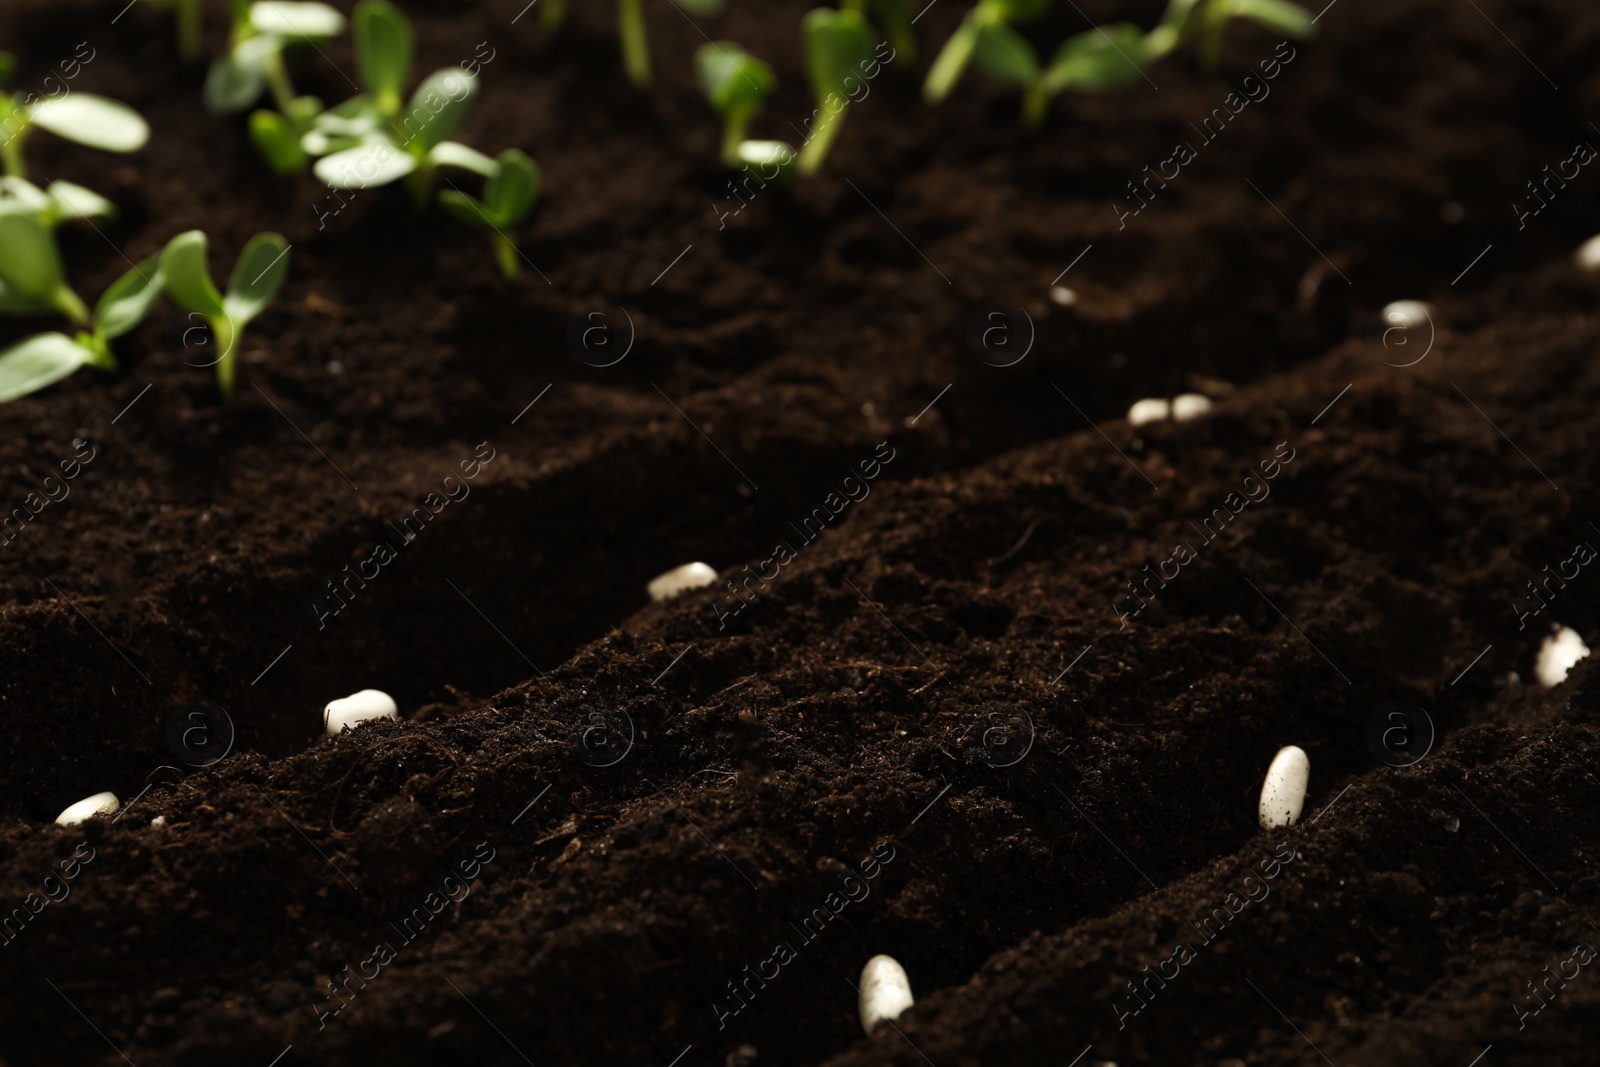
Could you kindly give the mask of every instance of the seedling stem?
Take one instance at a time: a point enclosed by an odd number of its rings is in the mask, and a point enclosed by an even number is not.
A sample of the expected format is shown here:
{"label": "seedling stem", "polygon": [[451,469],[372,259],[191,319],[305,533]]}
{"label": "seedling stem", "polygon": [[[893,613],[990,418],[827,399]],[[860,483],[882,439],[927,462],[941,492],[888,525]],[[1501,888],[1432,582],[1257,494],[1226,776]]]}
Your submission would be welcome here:
{"label": "seedling stem", "polygon": [[405,185],[419,210],[427,207],[431,192],[434,167],[424,154],[419,154],[415,166],[403,179]]}
{"label": "seedling stem", "polygon": [[503,233],[495,232],[491,238],[497,263],[503,277],[509,280],[518,277],[520,273],[519,253],[514,242]]}
{"label": "seedling stem", "polygon": [[201,16],[201,0],[176,0],[176,14],[179,56],[185,63],[192,63],[199,61],[202,57]]}
{"label": "seedling stem", "polygon": [[842,124],[843,113],[842,109],[837,115],[823,119],[819,125],[814,129],[811,137],[802,148],[796,163],[798,174],[809,175],[819,170]]}
{"label": "seedling stem", "polygon": [[1226,24],[1234,6],[1231,0],[1211,0],[1204,9],[1199,54],[1202,70],[1215,71],[1220,63]]}
{"label": "seedling stem", "polygon": [[1049,94],[1044,82],[1040,80],[1028,88],[1025,94],[1023,111],[1026,125],[1031,129],[1037,129],[1042,125],[1047,114],[1050,101]]}
{"label": "seedling stem", "polygon": [[619,31],[626,69],[629,79],[636,87],[647,88],[651,81],[651,66],[641,0],[619,0]]}
{"label": "seedling stem", "polygon": [[267,58],[264,67],[269,87],[279,112],[285,115],[292,114],[292,102],[295,98],[295,93],[288,76],[281,50],[275,50]]}
{"label": "seedling stem", "polygon": [[26,168],[22,150],[22,143],[26,127],[26,119],[24,113],[19,109],[8,118],[5,124],[9,128],[13,119],[19,122],[18,128],[8,136],[0,147],[0,160],[3,164],[5,175],[18,178],[26,178]]}
{"label": "seedling stem", "polygon": [[76,325],[87,325],[90,320],[89,311],[81,298],[69,288],[62,286],[55,295],[56,307]]}
{"label": "seedling stem", "polygon": [[732,113],[725,117],[722,145],[722,158],[725,164],[735,167],[739,165],[739,147],[746,138],[752,115]]}
{"label": "seedling stem", "polygon": [[226,314],[208,321],[214,340],[222,354],[217,366],[217,380],[224,404],[231,403],[235,390],[236,366],[236,334]]}

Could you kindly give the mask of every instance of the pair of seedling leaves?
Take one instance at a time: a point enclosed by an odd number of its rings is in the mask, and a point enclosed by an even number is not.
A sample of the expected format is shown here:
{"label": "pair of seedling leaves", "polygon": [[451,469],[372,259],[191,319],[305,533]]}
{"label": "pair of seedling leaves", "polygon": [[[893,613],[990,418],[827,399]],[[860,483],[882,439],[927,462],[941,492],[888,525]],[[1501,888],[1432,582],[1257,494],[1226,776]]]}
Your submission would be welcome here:
{"label": "pair of seedling leaves", "polygon": [[1220,57],[1222,31],[1229,17],[1244,17],[1296,39],[1310,37],[1316,29],[1309,13],[1286,0],[1172,0],[1159,25],[1147,34],[1131,22],[1095,27],[1064,41],[1048,65],[1042,65],[1032,45],[1009,24],[1038,18],[1050,9],[1050,0],[979,0],[934,60],[924,85],[924,96],[931,104],[946,98],[970,62],[990,78],[1025,89],[1024,113],[1031,126],[1042,122],[1050,98],[1066,90],[1102,92],[1125,88],[1142,78],[1144,67],[1196,34],[1202,37],[1201,53],[1204,66],[1214,69]]}
{"label": "pair of seedling leaves", "polygon": [[215,349],[218,380],[225,400],[232,397],[237,346],[244,327],[270,303],[288,272],[287,243],[277,234],[258,234],[247,243],[236,263],[225,295],[217,291],[206,264],[207,240],[202,231],[190,231],[173,238],[163,251],[134,266],[103,293],[91,313],[68,285],[49,224],[21,204],[0,203],[0,313],[27,315],[61,313],[84,327],[73,336],[57,332],[36,334],[0,352],[0,403],[49,387],[85,365],[112,372],[118,367],[109,342],[138,326],[164,291],[182,308],[201,317],[210,328]]}
{"label": "pair of seedling leaves", "polygon": [[746,141],[744,137],[753,118],[777,84],[771,67],[731,41],[710,42],[697,50],[696,61],[701,87],[711,106],[724,117],[722,160],[727,166],[775,166],[776,174],[787,179],[796,168],[802,175],[817,171],[837,133],[855,88],[870,80],[869,69],[879,64],[874,49],[877,37],[863,12],[852,7],[844,10],[814,9],[803,18],[802,31],[806,70],[818,107],[814,123],[798,157],[786,143],[778,141]]}

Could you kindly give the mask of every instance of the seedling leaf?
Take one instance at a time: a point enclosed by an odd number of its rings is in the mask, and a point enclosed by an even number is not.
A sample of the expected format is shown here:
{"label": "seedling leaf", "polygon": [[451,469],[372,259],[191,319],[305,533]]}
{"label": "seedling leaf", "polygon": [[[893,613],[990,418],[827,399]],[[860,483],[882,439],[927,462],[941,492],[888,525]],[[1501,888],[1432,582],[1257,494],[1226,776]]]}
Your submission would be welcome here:
{"label": "seedling leaf", "polygon": [[447,139],[464,121],[477,91],[477,79],[453,66],[434,71],[420,84],[410,100],[402,125],[408,142],[414,138],[418,146],[425,151]]}
{"label": "seedling leaf", "polygon": [[61,136],[79,143],[113,152],[130,152],[138,150],[148,141],[149,128],[144,119],[133,109],[115,100],[89,93],[74,93],[34,105],[29,112],[31,122]]}
{"label": "seedling leaf", "polygon": [[409,23],[402,13],[386,0],[361,0],[354,9],[354,35],[360,81],[370,94],[379,110],[386,115],[395,115],[399,109],[403,91],[412,62],[413,34]]}
{"label": "seedling leaf", "polygon": [[1233,14],[1250,19],[1270,29],[1296,39],[1309,38],[1315,34],[1316,27],[1311,15],[1304,9],[1286,0],[1234,0]]}
{"label": "seedling leaf", "polygon": [[982,5],[988,7],[1006,21],[1010,22],[1027,21],[1037,18],[1047,13],[1053,0],[981,0]]}
{"label": "seedling leaf", "polygon": [[95,359],[96,355],[62,333],[44,333],[27,338],[0,352],[0,402],[9,401],[47,387],[69,376],[76,370]]}
{"label": "seedling leaf", "polygon": [[51,305],[43,303],[13,289],[0,282],[0,314],[24,316],[33,315],[49,315],[54,309]]}
{"label": "seedling leaf", "polygon": [[281,40],[270,36],[255,36],[241,42],[228,53],[217,58],[208,69],[203,95],[205,107],[211,114],[224,115],[238,112],[253,103],[265,90],[267,82],[267,64],[281,46]]}
{"label": "seedling leaf", "polygon": [[474,197],[458,190],[446,189],[438,193],[439,204],[447,213],[466,224],[477,229],[485,229],[490,212],[486,204]]}
{"label": "seedling leaf", "polygon": [[263,109],[252,113],[249,119],[248,130],[253,143],[275,172],[285,175],[294,173],[302,168],[306,161],[306,154],[302,149],[289,120],[277,112]]}
{"label": "seedling leaf", "polygon": [[309,156],[323,156],[357,147],[365,143],[363,137],[350,135],[332,134],[320,129],[312,129],[301,137],[299,145],[302,151]]}
{"label": "seedling leaf", "polygon": [[876,0],[871,9],[875,22],[883,31],[898,56],[902,56],[909,62],[915,62],[918,54],[918,44],[915,28],[915,24],[910,5],[911,0]]}
{"label": "seedling leaf", "polygon": [[48,214],[52,208],[52,201],[46,193],[25,179],[14,176],[0,177],[0,204],[14,203],[36,214],[43,215]]}
{"label": "seedling leaf", "polygon": [[500,153],[495,171],[485,184],[484,201],[495,224],[503,230],[518,225],[526,216],[539,196],[542,185],[541,174],[536,164],[524,153],[516,149],[509,149]]}
{"label": "seedling leaf", "polygon": [[160,267],[165,279],[166,290],[183,309],[198,313],[208,319],[218,318],[225,314],[222,298],[211,279],[207,262],[207,237],[201,230],[191,230],[173,237],[160,256]]}
{"label": "seedling leaf", "polygon": [[822,102],[831,94],[837,94],[842,99],[848,99],[850,94],[846,79],[858,81],[863,77],[862,68],[873,60],[873,33],[864,16],[855,11],[838,11],[819,7],[808,13],[803,20],[807,72],[816,98]]}
{"label": "seedling leaf", "polygon": [[317,162],[313,169],[317,178],[333,188],[344,189],[364,189],[388,184],[412,172],[418,163],[415,156],[397,149],[387,140],[373,139],[325,156]]}
{"label": "seedling leaf", "polygon": [[429,161],[436,166],[446,165],[468,170],[489,178],[494,174],[496,166],[495,160],[481,152],[456,142],[444,141],[434,146],[429,153]]}
{"label": "seedling leaf", "polygon": [[360,94],[320,113],[316,118],[317,128],[325,130],[331,134],[362,135],[379,127],[382,123],[382,117],[371,97],[366,94]]}
{"label": "seedling leaf", "polygon": [[1125,22],[1086,31],[1070,38],[1060,46],[1044,76],[1045,85],[1051,93],[1069,89],[1095,92],[1119,89],[1140,80],[1143,34],[1137,26]]}
{"label": "seedling leaf", "polygon": [[54,181],[46,191],[52,216],[57,220],[81,218],[113,218],[116,213],[116,206],[107,199],[81,186],[66,181]]}
{"label": "seedling leaf", "polygon": [[165,280],[161,265],[162,255],[158,253],[143,261],[122,276],[103,293],[95,307],[92,321],[97,331],[107,340],[121,336],[137,326],[147,314],[164,289]]}
{"label": "seedling leaf", "polygon": [[236,331],[241,330],[271,302],[286,278],[289,266],[288,245],[281,235],[274,233],[260,233],[251,238],[239,255],[228,284],[227,294],[223,301],[226,313]]}
{"label": "seedling leaf", "polygon": [[733,41],[719,41],[703,45],[694,53],[701,86],[711,105],[722,114],[753,110],[776,88],[776,78],[770,66],[751,55]]}
{"label": "seedling leaf", "polygon": [[339,11],[323,3],[262,0],[251,5],[249,14],[251,25],[261,34],[272,34],[291,39],[323,39],[337,37],[345,30],[345,18]]}
{"label": "seedling leaf", "polygon": [[307,95],[293,98],[289,102],[284,114],[297,128],[302,129],[309,127],[323,111],[322,101],[316,97]]}
{"label": "seedling leaf", "polygon": [[1026,87],[1033,85],[1040,77],[1040,68],[1034,50],[1027,40],[1014,30],[1002,23],[991,22],[981,25],[973,55],[974,62],[986,75],[999,81]]}
{"label": "seedling leaf", "polygon": [[45,222],[18,202],[0,202],[0,280],[20,298],[46,307],[55,306],[56,297],[64,287],[63,271],[54,240]]}

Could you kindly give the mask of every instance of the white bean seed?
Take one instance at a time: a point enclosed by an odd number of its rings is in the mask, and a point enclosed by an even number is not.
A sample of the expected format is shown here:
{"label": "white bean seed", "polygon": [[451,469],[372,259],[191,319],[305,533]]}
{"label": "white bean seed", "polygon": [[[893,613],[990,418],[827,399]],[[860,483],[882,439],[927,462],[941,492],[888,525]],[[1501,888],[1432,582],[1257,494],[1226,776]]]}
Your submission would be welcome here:
{"label": "white bean seed", "polygon": [[1267,771],[1259,801],[1259,819],[1262,829],[1271,829],[1295,824],[1301,815],[1309,777],[1309,757],[1303,749],[1290,745],[1279,750]]}
{"label": "white bean seed", "polygon": [[108,814],[116,812],[120,807],[120,801],[114,793],[107,791],[90,796],[71,805],[61,812],[55,821],[59,826],[76,826],[99,814]]}
{"label": "white bean seed", "polygon": [[1589,271],[1600,271],[1600,234],[1584,242],[1577,250],[1575,254],[1575,260],[1582,269]]}
{"label": "white bean seed", "polygon": [[859,1010],[864,1031],[869,1037],[879,1022],[896,1019],[914,1003],[906,971],[893,957],[881,954],[871,958],[863,968],[859,989]]}
{"label": "white bean seed", "polygon": [[1188,421],[1206,415],[1211,409],[1213,405],[1212,401],[1204,395],[1193,393],[1187,393],[1175,397],[1171,403],[1172,418],[1176,421]]}
{"label": "white bean seed", "polygon": [[1431,316],[1435,309],[1429,303],[1413,300],[1402,300],[1389,303],[1382,309],[1381,318],[1389,327],[1397,327],[1408,330],[1420,327],[1431,321]]}
{"label": "white bean seed", "polygon": [[687,591],[712,585],[716,582],[717,572],[704,562],[693,562],[661,574],[648,583],[647,590],[653,602],[665,601]]}
{"label": "white bean seed", "polygon": [[339,735],[346,726],[352,727],[367,720],[399,717],[396,703],[388,694],[372,689],[365,689],[350,696],[332,701],[325,706],[324,715],[325,731],[331,735]]}
{"label": "white bean seed", "polygon": [[1077,295],[1074,290],[1064,286],[1056,285],[1050,289],[1050,298],[1052,302],[1060,306],[1069,307],[1074,306],[1077,301]]}
{"label": "white bean seed", "polygon": [[1171,403],[1165,398],[1146,398],[1135,402],[1130,408],[1127,414],[1127,421],[1132,427],[1154,422],[1167,420],[1171,414]]}
{"label": "white bean seed", "polygon": [[1552,628],[1552,633],[1544,639],[1538,654],[1535,667],[1535,674],[1539,684],[1545,687],[1553,687],[1565,681],[1571,668],[1578,662],[1589,655],[1591,651],[1577,632],[1567,627],[1557,625]]}

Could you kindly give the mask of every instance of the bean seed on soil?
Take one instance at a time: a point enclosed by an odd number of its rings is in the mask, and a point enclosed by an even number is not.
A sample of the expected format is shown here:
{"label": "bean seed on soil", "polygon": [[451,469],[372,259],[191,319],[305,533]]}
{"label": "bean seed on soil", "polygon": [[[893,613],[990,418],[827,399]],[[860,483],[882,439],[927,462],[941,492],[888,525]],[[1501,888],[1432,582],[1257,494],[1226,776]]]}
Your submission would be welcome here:
{"label": "bean seed on soil", "polygon": [[1171,405],[1172,418],[1176,421],[1188,421],[1199,418],[1209,413],[1213,405],[1212,401],[1204,395],[1193,393],[1186,393],[1173,398]]}
{"label": "bean seed on soil", "polygon": [[69,806],[58,815],[55,821],[58,826],[74,826],[82,823],[96,815],[115,813],[120,807],[120,801],[114,793],[108,791],[92,795]]}
{"label": "bean seed on soil", "polygon": [[881,954],[871,958],[862,970],[859,992],[859,1010],[864,1031],[869,1037],[879,1022],[896,1019],[914,1003],[906,971],[893,957]]}
{"label": "bean seed on soil", "polygon": [[1300,819],[1309,777],[1309,757],[1303,749],[1290,745],[1279,750],[1267,772],[1259,801],[1259,819],[1262,829],[1271,829],[1295,824]]}
{"label": "bean seed on soil", "polygon": [[1535,675],[1540,685],[1547,688],[1555,686],[1565,681],[1571,668],[1578,662],[1589,655],[1591,651],[1577,632],[1565,626],[1554,625],[1551,634],[1544,639],[1538,654],[1535,666]]}
{"label": "bean seed on soil", "polygon": [[350,696],[332,701],[325,706],[324,715],[325,731],[331,735],[339,735],[346,726],[353,727],[368,720],[386,718],[399,718],[396,702],[386,693],[372,689],[364,689]]}
{"label": "bean seed on soil", "polygon": [[1589,271],[1600,271],[1600,234],[1584,242],[1575,252],[1574,257],[1578,265],[1583,269]]}
{"label": "bean seed on soil", "polygon": [[1171,415],[1171,402],[1164,398],[1146,398],[1135,402],[1130,408],[1126,417],[1130,426],[1138,426],[1153,422],[1166,421]]}
{"label": "bean seed on soil", "polygon": [[704,562],[694,562],[673,569],[658,576],[648,583],[647,590],[653,602],[665,601],[687,591],[712,585],[716,582],[717,572]]}
{"label": "bean seed on soil", "polygon": [[1413,300],[1402,300],[1389,303],[1382,310],[1381,317],[1384,323],[1391,327],[1399,327],[1407,330],[1420,327],[1430,321],[1434,308],[1429,303]]}

